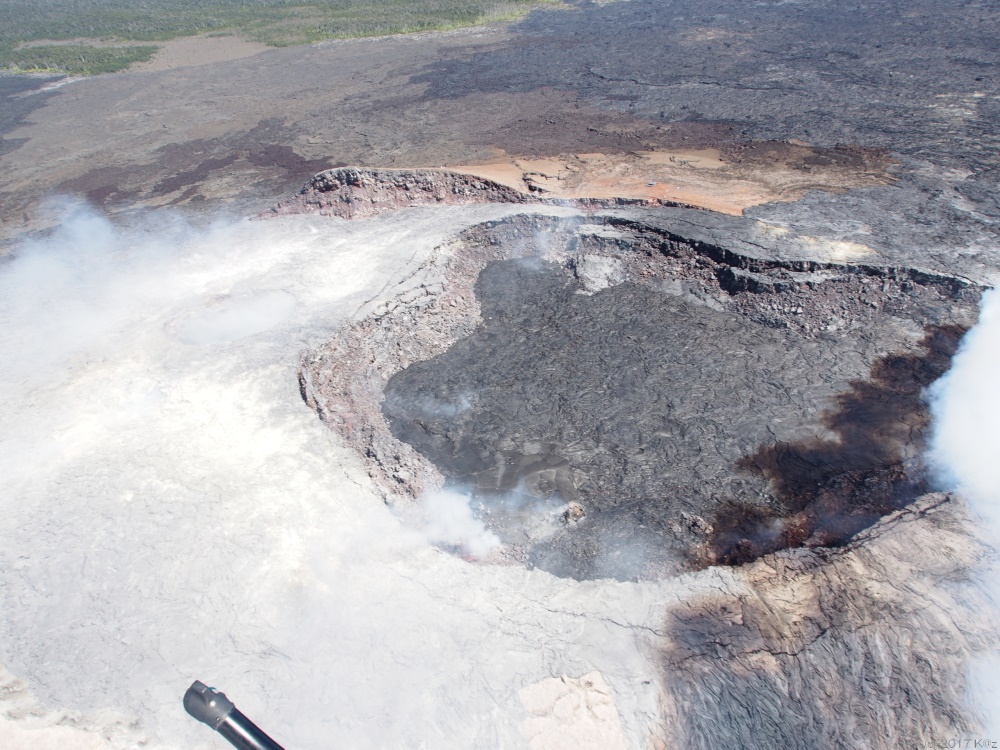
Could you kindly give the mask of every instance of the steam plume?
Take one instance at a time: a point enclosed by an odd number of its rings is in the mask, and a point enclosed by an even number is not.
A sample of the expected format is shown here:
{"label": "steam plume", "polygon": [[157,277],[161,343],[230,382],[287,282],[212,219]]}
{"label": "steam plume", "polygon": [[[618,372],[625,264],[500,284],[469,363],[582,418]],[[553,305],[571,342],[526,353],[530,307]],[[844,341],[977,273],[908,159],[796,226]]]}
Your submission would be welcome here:
{"label": "steam plume", "polygon": [[[965,337],[948,373],[933,385],[929,394],[934,424],[929,459],[942,486],[959,491],[984,523],[982,529],[994,547],[1000,546],[1000,290],[990,290],[983,295],[979,322]],[[986,717],[989,736],[1000,736],[1000,679],[996,677],[999,658],[995,657],[975,666],[970,681],[975,702]],[[993,594],[1000,603],[1000,586],[993,584]]]}

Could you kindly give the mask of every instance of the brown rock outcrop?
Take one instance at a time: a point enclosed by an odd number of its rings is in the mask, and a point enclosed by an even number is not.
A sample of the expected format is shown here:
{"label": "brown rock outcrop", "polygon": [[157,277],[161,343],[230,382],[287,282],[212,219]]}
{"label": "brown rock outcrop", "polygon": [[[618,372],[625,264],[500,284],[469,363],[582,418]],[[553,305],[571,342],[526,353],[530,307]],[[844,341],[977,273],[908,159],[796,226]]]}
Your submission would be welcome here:
{"label": "brown rock outcrop", "polygon": [[398,170],[339,168],[325,171],[314,176],[295,198],[279,204],[270,210],[272,214],[283,215],[313,213],[350,219],[367,217],[384,212],[408,207],[430,205],[459,205],[490,202],[509,203],[533,203],[528,196],[495,182],[472,176],[433,170]]}

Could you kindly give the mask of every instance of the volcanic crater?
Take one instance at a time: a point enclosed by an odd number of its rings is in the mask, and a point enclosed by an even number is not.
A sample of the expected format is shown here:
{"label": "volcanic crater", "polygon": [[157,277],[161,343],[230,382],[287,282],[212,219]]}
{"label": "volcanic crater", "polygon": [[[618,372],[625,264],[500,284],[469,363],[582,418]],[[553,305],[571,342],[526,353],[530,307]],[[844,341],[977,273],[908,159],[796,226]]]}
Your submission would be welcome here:
{"label": "volcanic crater", "polygon": [[975,320],[981,288],[966,280],[902,267],[752,257],[610,212],[589,215],[529,213],[476,225],[439,250],[419,273],[403,282],[394,301],[364,313],[334,341],[306,355],[299,376],[304,399],[361,454],[390,502],[446,485],[468,493],[475,513],[503,544],[492,559],[536,567],[566,578],[632,580],[665,577],[715,564],[741,564],[786,547],[838,545],[929,490],[921,458],[929,418],[922,391],[947,370],[960,336]]}

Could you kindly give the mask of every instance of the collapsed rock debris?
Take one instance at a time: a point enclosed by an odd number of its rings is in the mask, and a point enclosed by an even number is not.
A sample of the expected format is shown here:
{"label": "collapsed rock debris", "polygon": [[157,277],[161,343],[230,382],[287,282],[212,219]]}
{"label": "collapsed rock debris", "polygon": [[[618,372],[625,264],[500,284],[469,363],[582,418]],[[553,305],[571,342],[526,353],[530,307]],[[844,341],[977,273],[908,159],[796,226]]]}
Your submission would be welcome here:
{"label": "collapsed rock debris", "polygon": [[[787,546],[839,543],[920,494],[920,434],[926,419],[918,388],[946,368],[959,332],[975,319],[979,289],[965,280],[904,268],[751,258],[611,214],[583,219],[525,215],[475,226],[441,249],[387,301],[303,361],[299,379],[304,399],[369,462],[370,472],[389,497],[414,496],[447,480],[470,488],[483,521],[503,540],[505,558],[574,578],[658,578],[716,562],[739,563]],[[818,465],[801,471],[797,459]],[[819,477],[819,489],[801,489]]]}

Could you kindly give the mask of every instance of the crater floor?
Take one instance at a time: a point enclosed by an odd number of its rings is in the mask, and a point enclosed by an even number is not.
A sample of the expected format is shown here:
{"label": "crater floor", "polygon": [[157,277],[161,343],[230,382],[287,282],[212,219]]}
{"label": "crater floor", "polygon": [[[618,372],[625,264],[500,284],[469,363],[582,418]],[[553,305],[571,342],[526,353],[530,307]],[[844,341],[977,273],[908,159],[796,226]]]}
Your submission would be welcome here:
{"label": "crater floor", "polygon": [[[735,562],[796,542],[840,543],[849,535],[836,525],[862,527],[882,515],[871,507],[886,500],[885,513],[922,494],[922,481],[900,469],[903,450],[919,450],[919,436],[899,439],[899,432],[924,421],[919,399],[897,405],[898,393],[871,385],[855,404],[854,421],[874,423],[884,433],[835,451],[783,460],[780,447],[811,431],[820,432],[821,405],[865,369],[879,343],[869,336],[857,342],[843,337],[809,338],[670,295],[650,285],[624,283],[586,296],[568,270],[552,263],[517,259],[487,265],[476,287],[484,321],[475,332],[432,360],[412,365],[388,381],[384,410],[396,435],[432,460],[453,482],[475,493],[480,513],[512,545],[530,544],[529,563],[562,576],[631,578],[663,575],[703,561],[708,553]],[[865,483],[882,472],[897,469],[891,498],[850,499],[826,512],[861,517],[824,519],[821,529],[790,529],[785,519],[803,509],[799,493],[775,491],[754,455],[770,451],[789,484]],[[522,521],[525,505],[539,508],[578,503],[586,514],[535,540]],[[945,371],[961,329],[954,329],[935,357],[913,355],[911,367],[925,367],[931,382]],[[734,515],[744,517],[745,528],[737,532]]]}
{"label": "crater floor", "polygon": [[[550,218],[526,215],[471,228],[451,252],[441,285],[374,316],[355,341],[331,344],[321,364],[306,365],[304,394],[333,425],[349,409],[351,426],[342,430],[377,472],[384,471],[387,492],[421,492],[441,481],[472,496],[474,511],[503,542],[507,557],[561,576],[577,578],[658,578],[718,563],[741,563],[785,547],[836,545],[927,491],[921,456],[928,417],[921,391],[946,371],[960,336],[976,315],[978,287],[959,279],[886,266],[762,260],[669,234],[660,228],[606,216]],[[369,409],[328,402],[344,398],[343,368],[372,384]],[[374,362],[379,375],[357,373]],[[442,319],[453,320],[449,334],[442,333]]]}

